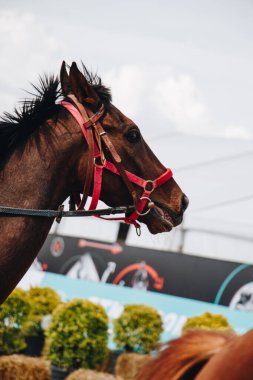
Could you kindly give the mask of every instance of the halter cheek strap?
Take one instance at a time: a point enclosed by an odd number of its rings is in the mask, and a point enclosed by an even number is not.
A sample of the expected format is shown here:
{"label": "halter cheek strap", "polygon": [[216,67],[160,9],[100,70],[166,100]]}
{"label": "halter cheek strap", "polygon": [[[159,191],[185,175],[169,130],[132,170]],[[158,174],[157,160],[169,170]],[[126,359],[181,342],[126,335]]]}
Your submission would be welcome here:
{"label": "halter cheek strap", "polygon": [[[73,194],[70,199],[75,209],[76,204],[79,210],[83,210],[89,194],[93,175],[93,186],[92,199],[88,210],[95,210],[99,201],[102,187],[102,182],[103,170],[105,169],[121,177],[126,185],[132,197],[135,208],[134,212],[130,215],[120,218],[111,218],[108,220],[121,220],[128,224],[133,224],[136,228],[137,234],[140,235],[140,226],[137,220],[140,216],[146,215],[154,205],[150,198],[151,193],[158,187],[170,180],[173,175],[172,171],[168,169],[160,176],[154,180],[145,180],[124,169],[121,159],[103,128],[99,120],[104,114],[104,108],[103,106],[94,114],[84,108],[82,104],[78,102],[74,95],[68,95],[74,104],[63,100],[60,104],[68,110],[79,124],[89,148],[88,159],[88,165],[82,199],[79,194]],[[110,153],[113,163],[105,160],[102,145],[102,141],[106,146]],[[132,184],[134,184],[144,189],[141,195],[138,199],[137,194]],[[148,210],[144,212],[145,205],[148,205]],[[96,216],[107,220],[109,219],[98,216]]]}

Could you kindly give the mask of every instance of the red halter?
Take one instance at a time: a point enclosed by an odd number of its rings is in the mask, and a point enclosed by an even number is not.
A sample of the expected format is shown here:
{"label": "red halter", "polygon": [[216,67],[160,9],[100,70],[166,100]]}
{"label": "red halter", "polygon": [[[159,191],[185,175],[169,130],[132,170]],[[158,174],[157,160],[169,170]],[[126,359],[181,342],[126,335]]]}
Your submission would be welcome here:
{"label": "red halter", "polygon": [[[88,171],[94,175],[92,199],[88,210],[95,210],[99,201],[101,192],[103,170],[106,169],[117,175],[121,176],[129,190],[133,198],[135,210],[131,215],[120,218],[100,218],[108,220],[121,220],[128,224],[133,224],[136,228],[138,236],[140,233],[140,226],[137,220],[140,216],[146,215],[154,205],[150,198],[150,194],[158,187],[170,180],[173,174],[171,170],[167,169],[163,174],[154,180],[145,180],[124,169],[120,159],[114,147],[103,128],[99,120],[104,115],[104,108],[103,106],[94,114],[84,108],[73,95],[68,95],[75,105],[63,100],[60,104],[68,110],[79,124],[89,148],[89,154]],[[81,200],[79,195],[74,194],[74,198],[79,210],[84,209],[90,188],[90,184],[85,181],[83,196]],[[102,140],[109,150],[114,163],[109,162],[104,158],[104,154],[102,148]],[[141,196],[137,201],[137,195],[132,183],[144,189]],[[148,209],[145,213],[143,211],[148,202]],[[93,128],[94,136],[92,132]]]}

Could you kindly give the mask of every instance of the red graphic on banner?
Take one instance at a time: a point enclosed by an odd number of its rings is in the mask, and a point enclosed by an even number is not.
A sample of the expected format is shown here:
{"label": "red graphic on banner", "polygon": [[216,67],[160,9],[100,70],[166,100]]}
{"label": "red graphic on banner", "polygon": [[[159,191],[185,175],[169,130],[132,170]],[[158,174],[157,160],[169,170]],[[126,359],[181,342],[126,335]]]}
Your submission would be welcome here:
{"label": "red graphic on banner", "polygon": [[[158,290],[161,290],[163,287],[164,283],[164,279],[163,277],[159,277],[158,273],[150,266],[146,264],[144,266],[145,271],[150,275],[154,282],[153,287]],[[133,271],[137,271],[138,270],[142,267],[142,263],[136,263],[126,267],[119,273],[118,274],[113,281],[113,284],[117,284],[129,273]]]}
{"label": "red graphic on banner", "polygon": [[109,251],[113,254],[118,254],[122,252],[123,251],[122,247],[118,244],[117,243],[113,244],[108,244],[95,242],[89,241],[82,239],[80,239],[78,245],[81,248],[85,248],[87,247],[99,249]]}

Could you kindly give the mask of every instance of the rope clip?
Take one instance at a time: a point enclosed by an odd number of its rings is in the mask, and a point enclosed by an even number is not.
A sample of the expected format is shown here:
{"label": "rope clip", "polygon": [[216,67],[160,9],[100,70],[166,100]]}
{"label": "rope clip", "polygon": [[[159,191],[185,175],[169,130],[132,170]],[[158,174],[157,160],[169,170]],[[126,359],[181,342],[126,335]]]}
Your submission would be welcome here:
{"label": "rope clip", "polygon": [[62,218],[64,209],[64,205],[61,205],[59,206],[57,211],[58,211],[56,218],[56,222],[59,223],[60,223]]}

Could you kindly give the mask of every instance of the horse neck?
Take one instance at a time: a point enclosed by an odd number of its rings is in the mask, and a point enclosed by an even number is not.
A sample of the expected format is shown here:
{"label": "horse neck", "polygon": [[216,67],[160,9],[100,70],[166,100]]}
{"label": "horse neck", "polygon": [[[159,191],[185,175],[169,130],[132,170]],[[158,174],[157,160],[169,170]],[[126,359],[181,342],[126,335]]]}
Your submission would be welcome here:
{"label": "horse neck", "polygon": [[[67,128],[59,122],[46,130],[51,136],[46,135],[42,127],[40,132],[32,139],[28,141],[21,156],[18,150],[13,153],[0,174],[0,205],[12,207],[43,209],[56,209],[66,198],[71,191],[74,181],[73,168],[75,162],[78,142],[77,133]],[[1,249],[0,272],[0,303],[4,300],[17,284],[32,263],[40,249],[51,227],[53,220],[48,218],[14,217],[0,217],[0,237]],[[39,147],[35,144],[36,138],[40,141]],[[53,145],[48,145],[50,140]]]}

